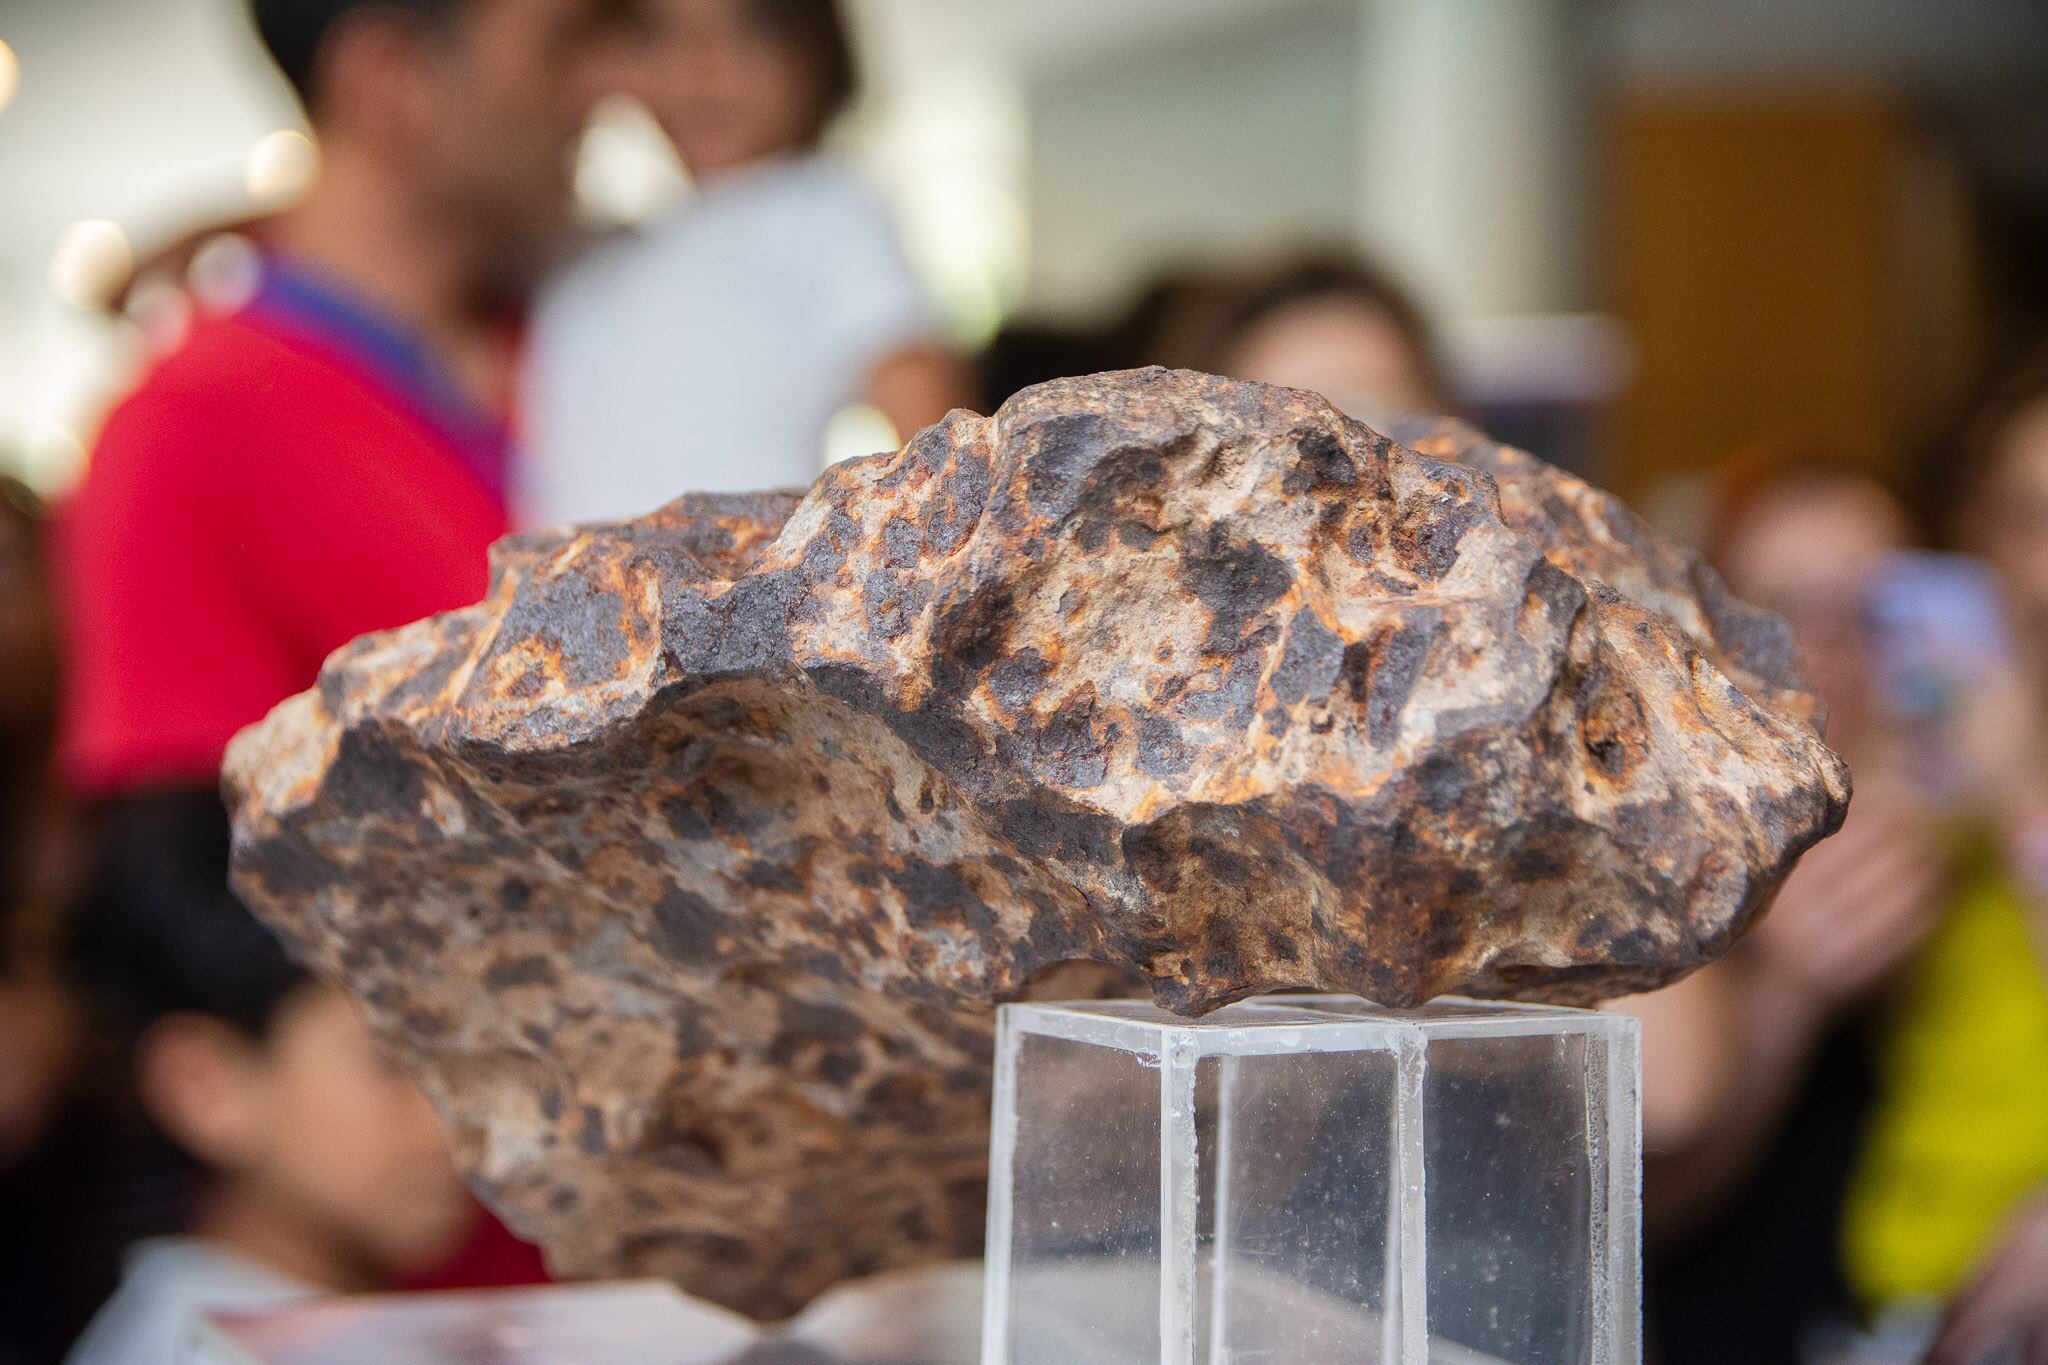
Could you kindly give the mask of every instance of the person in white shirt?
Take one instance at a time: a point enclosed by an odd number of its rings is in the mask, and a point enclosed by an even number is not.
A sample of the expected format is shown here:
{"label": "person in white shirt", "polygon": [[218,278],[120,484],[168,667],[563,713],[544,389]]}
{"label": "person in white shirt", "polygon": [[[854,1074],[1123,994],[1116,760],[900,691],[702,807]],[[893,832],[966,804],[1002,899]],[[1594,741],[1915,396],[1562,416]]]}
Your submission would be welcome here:
{"label": "person in white shirt", "polygon": [[532,525],[590,521],[643,513],[687,491],[734,491],[807,485],[822,469],[827,424],[856,403],[873,406],[906,438],[969,399],[970,387],[901,251],[890,214],[873,190],[817,150],[826,130],[853,95],[858,77],[836,0],[645,0],[628,83],[673,142],[697,189],[693,201],[673,219],[600,248],[564,276],[536,309],[526,395],[528,446],[521,511]]}
{"label": "person in white shirt", "polygon": [[181,1237],[146,1240],[129,1249],[120,1289],[95,1318],[87,1334],[69,1358],[73,1365],[176,1365],[208,1358],[203,1346],[203,1318],[210,1311],[246,1312],[275,1308],[316,1294],[316,1290],[202,1239]]}

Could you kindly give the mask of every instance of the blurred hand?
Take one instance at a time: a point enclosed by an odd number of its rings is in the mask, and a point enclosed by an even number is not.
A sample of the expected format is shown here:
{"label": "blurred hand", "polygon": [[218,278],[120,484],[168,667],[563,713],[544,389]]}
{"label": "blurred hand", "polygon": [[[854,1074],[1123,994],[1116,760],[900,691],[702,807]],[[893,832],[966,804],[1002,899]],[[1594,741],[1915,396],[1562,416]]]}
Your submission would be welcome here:
{"label": "blurred hand", "polygon": [[2002,821],[2039,809],[2048,799],[2048,773],[2039,719],[2041,709],[2035,693],[2016,669],[2009,666],[1992,671],[1962,693],[1952,726],[1953,760],[1957,764],[1958,797],[1973,810]]}
{"label": "blurred hand", "polygon": [[1879,791],[1859,791],[1843,829],[1808,852],[1786,881],[1771,911],[1741,946],[1752,985],[1773,1003],[1818,1021],[1861,999],[1888,978],[1922,943],[1939,918],[1944,887],[1943,861],[1931,823],[1917,807]]}
{"label": "blurred hand", "polygon": [[2040,718],[2047,712],[2034,689],[2013,669],[2002,669],[1965,694],[1955,722],[1954,758],[1958,788],[1954,796],[1967,814],[1984,823],[2001,839],[2007,864],[2029,904],[2037,948],[2048,945],[2048,848],[2043,847],[2044,831],[2048,831],[2048,742]]}
{"label": "blurred hand", "polygon": [[2048,1193],[2024,1206],[2009,1228],[2004,1241],[1951,1304],[1926,1359],[1926,1365],[1986,1365],[1993,1360],[2009,1360],[2014,1365],[2048,1365]]}

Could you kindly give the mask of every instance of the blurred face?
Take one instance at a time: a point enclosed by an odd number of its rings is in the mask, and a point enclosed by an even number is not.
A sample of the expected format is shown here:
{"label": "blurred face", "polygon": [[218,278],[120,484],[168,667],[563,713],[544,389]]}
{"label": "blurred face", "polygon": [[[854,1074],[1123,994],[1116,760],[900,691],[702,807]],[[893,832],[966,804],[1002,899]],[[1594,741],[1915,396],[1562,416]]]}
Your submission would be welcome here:
{"label": "blurred face", "polygon": [[2003,434],[1996,463],[1974,514],[1980,549],[1999,575],[2019,634],[2038,651],[2048,644],[2048,400],[2021,411]]}
{"label": "blurred face", "polygon": [[1808,678],[1830,710],[1829,734],[1836,739],[1853,732],[1866,716],[1869,666],[1864,626],[1864,591],[1879,558],[1907,543],[1903,516],[1888,495],[1876,485],[1844,479],[1799,482],[1767,495],[1756,504],[1729,537],[1721,569],[1736,595],[1787,618],[1797,638]]}
{"label": "blurred face", "polygon": [[748,0],[649,0],[643,38],[633,68],[633,90],[670,138],[691,175],[703,181],[803,149],[812,132],[814,91],[808,67],[771,30],[753,20]]}
{"label": "blurred face", "polygon": [[386,1279],[429,1268],[453,1253],[470,1227],[474,1206],[454,1169],[445,1133],[417,1084],[383,1058],[346,997],[332,988],[309,985],[285,1003],[268,1039],[256,1044],[215,1020],[175,1017],[160,1025],[145,1055],[145,1088],[159,1117],[174,1137],[221,1175],[233,1198],[262,1208],[271,1222],[288,1224],[326,1260]]}
{"label": "blurred face", "polygon": [[1300,301],[1277,310],[1252,327],[1225,358],[1230,377],[1319,392],[1345,413],[1368,423],[1395,415],[1431,413],[1441,407],[1441,399],[1431,391],[1425,363],[1386,311],[1358,299],[1334,296]]}
{"label": "blurred face", "polygon": [[510,284],[522,285],[538,277],[567,241],[574,225],[573,167],[581,132],[602,90],[605,31],[595,0],[473,0],[451,33],[423,35],[413,46],[414,58],[397,124],[389,128],[391,153],[405,159],[411,179],[457,229],[483,241]]}

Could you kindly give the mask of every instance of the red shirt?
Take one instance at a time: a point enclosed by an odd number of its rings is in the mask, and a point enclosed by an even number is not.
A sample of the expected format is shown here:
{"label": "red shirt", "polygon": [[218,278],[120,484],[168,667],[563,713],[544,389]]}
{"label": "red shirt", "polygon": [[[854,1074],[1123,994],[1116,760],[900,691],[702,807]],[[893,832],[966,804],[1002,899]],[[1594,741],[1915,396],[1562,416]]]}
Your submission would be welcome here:
{"label": "red shirt", "polygon": [[[214,785],[228,740],[290,695],[312,686],[325,657],[357,636],[479,601],[487,588],[487,547],[506,531],[503,427],[462,400],[424,345],[338,288],[293,265],[272,261],[259,297],[238,315],[203,320],[109,417],[81,485],[57,519],[56,560],[68,641],[60,764],[80,792],[100,797],[156,786]],[[530,1283],[546,1278],[538,1252],[486,1217],[461,1253],[413,1286],[440,1288]]]}
{"label": "red shirt", "polygon": [[57,528],[58,575],[70,635],[61,762],[74,786],[92,796],[157,785],[214,782],[227,740],[285,698],[312,685],[326,655],[357,636],[480,600],[486,588],[486,548],[507,529],[504,503],[454,432],[429,420],[405,376],[316,315],[254,307],[234,316],[205,320],[112,414]]}

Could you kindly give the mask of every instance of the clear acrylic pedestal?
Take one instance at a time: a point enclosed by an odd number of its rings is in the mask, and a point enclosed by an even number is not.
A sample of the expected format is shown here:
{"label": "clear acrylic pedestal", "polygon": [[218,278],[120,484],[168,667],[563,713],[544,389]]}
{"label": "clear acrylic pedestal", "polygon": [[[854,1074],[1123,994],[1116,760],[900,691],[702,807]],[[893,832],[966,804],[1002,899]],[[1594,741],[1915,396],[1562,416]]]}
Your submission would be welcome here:
{"label": "clear acrylic pedestal", "polygon": [[1396,1013],[1348,997],[1284,996],[1244,1002],[1192,1021],[1132,1001],[1004,1008],[998,1038],[982,1365],[1638,1365],[1639,1330],[1640,1070],[1636,1022],[1625,1015],[1455,1001]]}

